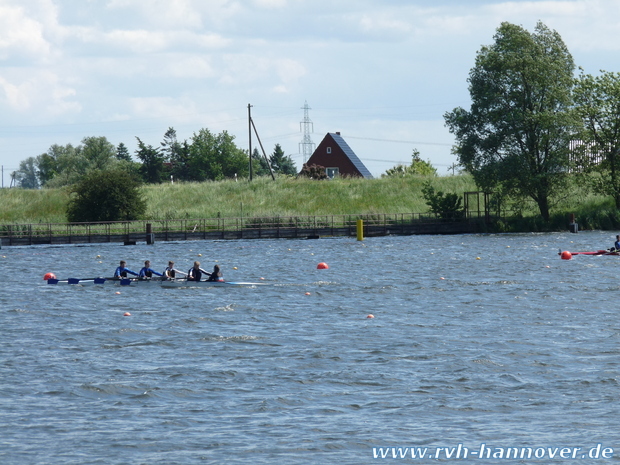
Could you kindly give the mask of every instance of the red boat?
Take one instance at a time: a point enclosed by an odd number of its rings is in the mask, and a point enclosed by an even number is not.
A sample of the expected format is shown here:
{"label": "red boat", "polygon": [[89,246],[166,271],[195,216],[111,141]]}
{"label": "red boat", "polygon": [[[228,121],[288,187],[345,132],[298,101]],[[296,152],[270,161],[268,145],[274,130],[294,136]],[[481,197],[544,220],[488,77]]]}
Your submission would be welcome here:
{"label": "red boat", "polygon": [[620,255],[620,250],[616,250],[612,248],[613,249],[605,250],[592,251],[582,252],[574,252],[564,251],[560,250],[558,254],[564,259],[569,259],[575,255],[592,255],[597,256],[608,255],[612,255],[616,256]]}

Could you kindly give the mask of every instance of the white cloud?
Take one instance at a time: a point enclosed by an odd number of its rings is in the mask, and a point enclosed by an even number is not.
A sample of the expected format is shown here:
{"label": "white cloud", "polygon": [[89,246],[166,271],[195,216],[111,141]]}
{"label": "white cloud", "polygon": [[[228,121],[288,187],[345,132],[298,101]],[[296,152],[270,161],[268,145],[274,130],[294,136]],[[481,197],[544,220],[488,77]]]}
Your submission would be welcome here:
{"label": "white cloud", "polygon": [[262,8],[273,9],[278,9],[283,8],[287,6],[287,0],[254,0],[254,4]]}
{"label": "white cloud", "polygon": [[41,62],[49,61],[51,57],[52,48],[50,43],[44,38],[44,27],[40,22],[28,16],[25,10],[20,7],[8,5],[0,5],[0,60],[8,60],[21,62],[26,59]]}
{"label": "white cloud", "polygon": [[75,89],[62,84],[56,75],[47,71],[43,71],[34,75],[19,79],[17,83],[11,82],[4,77],[0,77],[0,87],[5,95],[6,101],[11,108],[19,113],[26,114],[36,111],[36,118],[78,113],[81,109],[81,105],[72,99],[76,94]]}
{"label": "white cloud", "polygon": [[[348,135],[450,144],[451,138],[443,128],[443,112],[468,104],[467,75],[481,46],[492,43],[495,30],[503,20],[532,29],[538,20],[559,32],[579,65],[588,60],[587,71],[618,70],[620,0],[461,1],[382,0],[173,0],[0,0],[0,120],[5,127],[45,122],[52,125],[62,122],[77,133],[84,129],[71,126],[77,113],[82,122],[121,121],[128,134],[141,136],[145,129],[136,122],[156,117],[164,127],[187,123],[187,132],[214,124],[217,130],[230,129],[243,139],[247,130],[243,117],[247,103],[252,101],[261,132],[274,143],[282,141],[285,152],[296,154],[301,135],[293,134],[288,141],[277,136],[298,129],[303,102],[308,99],[315,127],[325,131],[342,130]],[[412,147],[397,144],[389,147],[389,158],[409,160]],[[377,158],[369,142],[355,141],[356,149],[370,158]],[[453,161],[445,144],[434,146],[433,163],[441,154]],[[284,116],[265,117],[271,107]],[[432,121],[432,132],[421,122]]]}

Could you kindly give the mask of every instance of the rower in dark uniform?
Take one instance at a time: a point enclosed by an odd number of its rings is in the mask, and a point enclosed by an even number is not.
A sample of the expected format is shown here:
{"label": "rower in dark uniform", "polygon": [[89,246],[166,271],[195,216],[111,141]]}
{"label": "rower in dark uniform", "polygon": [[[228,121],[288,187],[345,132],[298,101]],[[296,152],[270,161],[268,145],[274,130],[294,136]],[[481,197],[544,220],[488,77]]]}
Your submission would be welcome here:
{"label": "rower in dark uniform", "polygon": [[122,278],[120,277],[126,278],[128,273],[138,277],[138,273],[135,272],[126,268],[126,261],[122,260],[120,262],[120,266],[115,270],[114,274],[114,278]]}
{"label": "rower in dark uniform", "polygon": [[209,279],[208,277],[207,281],[214,282],[223,282],[223,278],[220,269],[219,265],[215,264],[214,267],[213,272],[209,274]]}
{"label": "rower in dark uniform", "polygon": [[176,277],[176,273],[185,274],[179,271],[180,270],[175,269],[173,261],[169,261],[168,265],[165,269],[163,274],[166,278],[173,279]]}
{"label": "rower in dark uniform", "polygon": [[162,276],[164,276],[163,275],[150,268],[150,262],[148,259],[144,264],[145,266],[140,270],[139,275],[140,278],[152,278],[153,275]]}
{"label": "rower in dark uniform", "polygon": [[196,261],[195,261],[193,267],[188,271],[187,276],[187,280],[190,281],[200,281],[203,273],[209,275],[209,273],[204,270],[200,267],[200,262]]}

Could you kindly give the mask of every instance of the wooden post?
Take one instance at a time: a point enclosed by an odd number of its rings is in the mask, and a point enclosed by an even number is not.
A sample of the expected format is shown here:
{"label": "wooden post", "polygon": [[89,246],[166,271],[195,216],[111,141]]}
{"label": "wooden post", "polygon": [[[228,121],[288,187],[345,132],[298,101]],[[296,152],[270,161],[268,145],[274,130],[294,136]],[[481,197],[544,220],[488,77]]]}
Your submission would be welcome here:
{"label": "wooden post", "polygon": [[570,214],[569,219],[569,231],[572,233],[577,233],[578,231],[578,225],[575,220],[575,216],[574,214]]}
{"label": "wooden post", "polygon": [[364,240],[363,231],[363,221],[362,219],[358,219],[357,222],[357,239],[358,241],[362,241]]}
{"label": "wooden post", "polygon": [[251,108],[251,104],[248,104],[248,123],[249,145],[249,179],[251,182],[253,178],[252,159],[252,131]]}

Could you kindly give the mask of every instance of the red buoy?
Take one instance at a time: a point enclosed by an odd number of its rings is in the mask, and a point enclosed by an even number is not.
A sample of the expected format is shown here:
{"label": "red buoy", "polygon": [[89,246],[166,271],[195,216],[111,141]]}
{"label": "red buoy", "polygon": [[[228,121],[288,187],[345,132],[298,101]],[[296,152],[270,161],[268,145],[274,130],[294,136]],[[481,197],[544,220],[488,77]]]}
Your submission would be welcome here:
{"label": "red buoy", "polygon": [[572,259],[572,254],[568,251],[563,251],[561,254],[561,259],[565,260],[569,260]]}
{"label": "red buoy", "polygon": [[317,269],[327,269],[330,267],[324,262],[322,262],[317,265]]}
{"label": "red buoy", "polygon": [[55,274],[51,273],[46,273],[43,278],[43,280],[56,279],[56,278]]}

